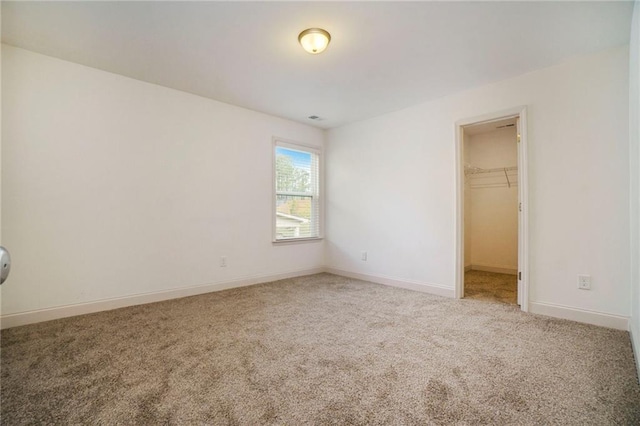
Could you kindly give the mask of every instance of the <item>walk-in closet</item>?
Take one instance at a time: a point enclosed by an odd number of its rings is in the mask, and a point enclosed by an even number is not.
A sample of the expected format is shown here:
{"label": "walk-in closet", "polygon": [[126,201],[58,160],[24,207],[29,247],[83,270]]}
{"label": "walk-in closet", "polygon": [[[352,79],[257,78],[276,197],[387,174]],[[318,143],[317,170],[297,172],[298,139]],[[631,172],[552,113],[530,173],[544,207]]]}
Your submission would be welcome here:
{"label": "walk-in closet", "polygon": [[464,283],[464,297],[513,304],[517,304],[518,240],[518,166],[517,127],[516,118],[502,120],[465,127],[464,132],[464,264],[465,268]]}

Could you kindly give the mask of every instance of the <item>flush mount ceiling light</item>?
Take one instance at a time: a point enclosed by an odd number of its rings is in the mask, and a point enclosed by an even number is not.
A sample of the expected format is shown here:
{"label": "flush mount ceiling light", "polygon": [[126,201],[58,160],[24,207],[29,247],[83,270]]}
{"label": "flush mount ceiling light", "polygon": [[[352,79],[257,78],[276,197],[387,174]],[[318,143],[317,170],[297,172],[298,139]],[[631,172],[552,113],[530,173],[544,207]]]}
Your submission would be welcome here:
{"label": "flush mount ceiling light", "polygon": [[310,28],[301,32],[298,37],[299,42],[306,51],[311,54],[318,54],[324,51],[328,45],[331,39],[330,34],[326,31],[322,29],[318,28]]}

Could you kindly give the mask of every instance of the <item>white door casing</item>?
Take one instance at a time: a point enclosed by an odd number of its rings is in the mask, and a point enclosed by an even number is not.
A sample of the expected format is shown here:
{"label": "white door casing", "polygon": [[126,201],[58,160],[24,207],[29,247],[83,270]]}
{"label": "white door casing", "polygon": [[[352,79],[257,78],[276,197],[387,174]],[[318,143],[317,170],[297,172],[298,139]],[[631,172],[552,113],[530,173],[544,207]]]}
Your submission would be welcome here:
{"label": "white door casing", "polygon": [[518,167],[518,303],[523,311],[528,311],[529,293],[528,266],[528,190],[527,127],[526,106],[519,106],[510,109],[460,120],[455,123],[456,147],[456,232],[455,253],[456,257],[455,268],[455,285],[454,294],[456,298],[462,298],[464,294],[464,186],[465,179],[464,170],[464,127],[466,126],[510,118],[516,118],[518,139],[517,145],[518,159],[517,163]]}

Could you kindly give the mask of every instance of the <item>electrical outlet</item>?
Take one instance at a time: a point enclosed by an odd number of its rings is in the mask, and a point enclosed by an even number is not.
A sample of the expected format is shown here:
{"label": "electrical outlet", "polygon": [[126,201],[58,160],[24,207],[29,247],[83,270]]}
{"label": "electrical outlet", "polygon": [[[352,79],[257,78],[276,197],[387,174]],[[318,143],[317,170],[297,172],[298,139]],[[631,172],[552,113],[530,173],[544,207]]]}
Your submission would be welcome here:
{"label": "electrical outlet", "polygon": [[367,261],[367,253],[368,252],[364,251],[362,252],[361,253],[361,260],[363,261]]}
{"label": "electrical outlet", "polygon": [[220,267],[227,267],[227,260],[226,256],[222,256],[220,259]]}
{"label": "electrical outlet", "polygon": [[579,289],[590,290],[591,288],[591,277],[588,275],[578,275],[578,287]]}

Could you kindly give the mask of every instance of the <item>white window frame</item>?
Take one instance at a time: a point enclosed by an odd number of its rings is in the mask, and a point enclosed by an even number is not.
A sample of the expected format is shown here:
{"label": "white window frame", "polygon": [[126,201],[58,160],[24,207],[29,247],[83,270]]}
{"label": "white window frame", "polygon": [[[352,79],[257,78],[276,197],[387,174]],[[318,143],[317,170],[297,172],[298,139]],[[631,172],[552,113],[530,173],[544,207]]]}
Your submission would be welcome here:
{"label": "white window frame", "polygon": [[[323,239],[324,219],[323,191],[324,183],[324,169],[322,148],[293,141],[277,137],[273,137],[271,154],[272,158],[272,243],[277,244],[281,244],[319,241]],[[306,237],[278,239],[276,225],[277,221],[276,210],[276,201],[278,193],[276,186],[276,147],[312,153],[318,156],[318,168],[317,187],[313,197],[313,202],[317,203],[317,213],[319,217],[317,219],[318,235],[313,237]]]}

